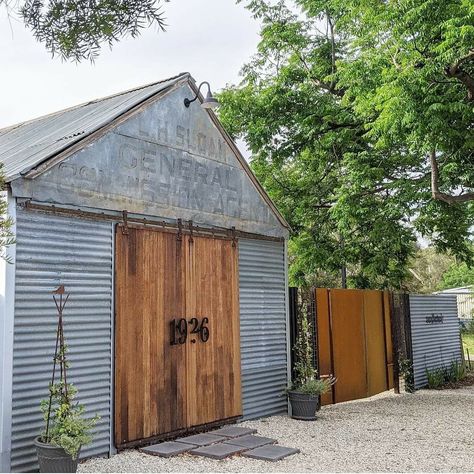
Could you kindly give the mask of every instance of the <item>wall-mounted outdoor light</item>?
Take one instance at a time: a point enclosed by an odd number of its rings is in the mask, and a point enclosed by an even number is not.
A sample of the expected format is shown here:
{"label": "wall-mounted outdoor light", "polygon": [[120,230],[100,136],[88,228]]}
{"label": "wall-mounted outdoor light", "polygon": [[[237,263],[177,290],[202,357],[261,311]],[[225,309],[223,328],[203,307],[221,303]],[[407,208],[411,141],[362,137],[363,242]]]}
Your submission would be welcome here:
{"label": "wall-mounted outdoor light", "polygon": [[196,101],[199,95],[200,90],[203,85],[207,85],[208,89],[207,95],[206,96],[201,105],[202,108],[207,109],[212,109],[216,108],[219,104],[217,99],[212,95],[209,83],[207,82],[202,82],[199,86],[198,91],[195,97],[191,100],[187,98],[184,99],[184,106],[189,107],[192,102]]}

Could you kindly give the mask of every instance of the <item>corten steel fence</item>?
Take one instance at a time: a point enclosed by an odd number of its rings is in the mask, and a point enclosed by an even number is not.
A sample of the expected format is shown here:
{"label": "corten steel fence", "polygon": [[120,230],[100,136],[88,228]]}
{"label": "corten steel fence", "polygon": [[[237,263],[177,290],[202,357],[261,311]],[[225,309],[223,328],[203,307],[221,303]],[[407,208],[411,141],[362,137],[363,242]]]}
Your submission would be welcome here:
{"label": "corten steel fence", "polygon": [[[306,289],[290,288],[290,331],[292,370],[295,362],[295,355],[293,349],[297,336],[298,320],[303,313],[307,313],[313,332],[314,356],[314,365],[321,377],[332,375],[338,379],[331,392],[322,397],[322,403],[327,404],[367,397],[392,388],[398,393],[405,377],[409,381],[412,361],[410,316],[408,295],[371,290],[321,289]],[[402,363],[401,369],[398,362]]]}
{"label": "corten steel fence", "polygon": [[315,289],[316,301],[316,316],[319,344],[318,351],[321,376],[332,375],[338,379],[331,392],[322,397],[322,404],[335,403],[368,397],[393,388],[393,355],[390,316],[389,292],[370,290],[329,289]]}
{"label": "corten steel fence", "polygon": [[[367,397],[392,388],[398,393],[402,390],[410,392],[427,385],[426,371],[441,367],[447,367],[454,361],[462,361],[459,327],[457,320],[459,312],[454,295],[413,295],[386,291],[318,288],[309,291],[295,288],[290,288],[291,343],[293,348],[297,333],[297,319],[306,313],[313,329],[314,365],[320,377],[335,376],[337,382],[330,393],[324,395],[321,400],[323,405]],[[292,368],[294,365],[294,355],[292,351]]]}

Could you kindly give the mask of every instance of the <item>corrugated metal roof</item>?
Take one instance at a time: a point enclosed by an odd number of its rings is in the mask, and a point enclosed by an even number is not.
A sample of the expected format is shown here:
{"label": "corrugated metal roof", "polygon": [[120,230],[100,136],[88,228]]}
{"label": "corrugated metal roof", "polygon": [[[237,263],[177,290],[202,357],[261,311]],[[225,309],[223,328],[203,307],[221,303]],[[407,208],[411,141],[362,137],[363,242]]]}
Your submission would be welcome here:
{"label": "corrugated metal roof", "polygon": [[4,171],[7,182],[30,170],[36,166],[109,123],[143,101],[175,84],[180,80],[189,77],[189,73],[183,73],[174,77],[138,88],[86,103],[9,127],[0,130],[0,161],[4,166]]}

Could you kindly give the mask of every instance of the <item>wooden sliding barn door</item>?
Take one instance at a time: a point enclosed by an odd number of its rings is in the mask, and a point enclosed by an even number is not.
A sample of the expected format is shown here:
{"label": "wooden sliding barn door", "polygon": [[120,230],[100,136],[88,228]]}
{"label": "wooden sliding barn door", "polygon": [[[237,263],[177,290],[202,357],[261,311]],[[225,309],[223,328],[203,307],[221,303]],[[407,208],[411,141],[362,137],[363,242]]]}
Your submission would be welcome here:
{"label": "wooden sliding barn door", "polygon": [[118,447],[150,438],[241,415],[241,393],[237,248],[230,240],[184,235],[130,227],[123,234],[121,225],[116,228],[115,287],[115,440]]}
{"label": "wooden sliding barn door", "polygon": [[169,338],[169,322],[172,318],[185,313],[185,282],[184,273],[185,265],[182,248],[184,242],[178,242],[174,234],[128,228],[128,234],[122,234],[122,227],[117,227],[115,259],[115,438],[117,446],[129,442],[155,436],[160,433],[172,432],[187,426],[186,401],[186,378],[183,374],[183,362],[186,358],[186,347],[182,345],[171,346]]}
{"label": "wooden sliding barn door", "polygon": [[188,346],[187,359],[188,376],[187,381],[187,400],[188,426],[194,426],[241,415],[240,344],[238,286],[238,268],[237,249],[230,240],[223,240],[196,237],[190,242],[186,269],[187,285],[191,290],[187,292],[186,307],[188,319],[193,316],[200,320],[207,317],[210,336],[205,344],[192,343]]}

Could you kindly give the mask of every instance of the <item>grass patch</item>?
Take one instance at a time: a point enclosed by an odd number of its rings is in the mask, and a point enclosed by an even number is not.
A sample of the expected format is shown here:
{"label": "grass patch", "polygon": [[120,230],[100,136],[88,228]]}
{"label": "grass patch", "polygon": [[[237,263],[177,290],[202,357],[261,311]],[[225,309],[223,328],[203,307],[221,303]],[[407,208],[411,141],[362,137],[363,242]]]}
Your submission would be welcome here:
{"label": "grass patch", "polygon": [[466,352],[467,348],[471,357],[474,357],[474,332],[467,332],[462,334],[462,339],[464,352]]}

